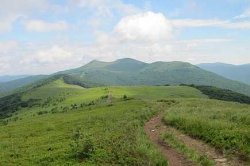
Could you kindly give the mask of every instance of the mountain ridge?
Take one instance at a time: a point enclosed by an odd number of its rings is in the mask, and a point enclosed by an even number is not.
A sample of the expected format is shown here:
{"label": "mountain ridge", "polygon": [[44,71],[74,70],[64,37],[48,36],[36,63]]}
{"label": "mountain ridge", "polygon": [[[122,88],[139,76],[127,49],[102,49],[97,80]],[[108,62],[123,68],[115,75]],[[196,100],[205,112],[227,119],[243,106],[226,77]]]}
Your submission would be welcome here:
{"label": "mountain ridge", "polygon": [[53,74],[47,77],[52,77],[56,75],[67,75],[63,77],[66,82],[72,84],[80,85],[84,87],[108,86],[141,85],[164,85],[168,84],[170,85],[189,84],[202,85],[213,86],[217,87],[231,90],[237,92],[250,96],[250,86],[246,84],[228,79],[214,73],[204,70],[199,67],[186,62],[175,61],[171,62],[164,62],[160,61],[151,63],[147,63],[136,60],[129,58],[125,58],[110,62],[96,61],[92,61],[85,65],[77,68],[58,72]]}
{"label": "mountain ridge", "polygon": [[5,82],[13,81],[19,79],[31,76],[29,75],[3,75],[1,76],[0,77],[0,83]]}
{"label": "mountain ridge", "polygon": [[[184,83],[187,84],[208,85],[223,88],[229,89],[237,92],[245,94],[250,95],[250,86],[246,85],[246,84],[231,80],[225,78],[212,72],[206,71],[197,66],[191,64],[187,62],[174,61],[172,62],[164,62],[160,61],[151,63],[147,63],[141,62],[137,60],[131,59],[119,59],[112,62],[93,61],[81,67],[74,69],[70,70],[70,72],[59,72],[62,74],[68,74],[81,77],[83,79],[103,85],[162,85],[167,84],[176,85]],[[121,70],[124,66],[126,63],[126,69]],[[93,65],[93,63],[101,64],[103,65]],[[119,71],[115,66],[119,66]],[[134,69],[129,71],[127,68]]]}
{"label": "mountain ridge", "polygon": [[221,63],[204,63],[196,65],[198,66],[205,70],[213,72],[229,79],[230,79],[242,82],[247,84],[250,85],[250,64],[237,65]]}

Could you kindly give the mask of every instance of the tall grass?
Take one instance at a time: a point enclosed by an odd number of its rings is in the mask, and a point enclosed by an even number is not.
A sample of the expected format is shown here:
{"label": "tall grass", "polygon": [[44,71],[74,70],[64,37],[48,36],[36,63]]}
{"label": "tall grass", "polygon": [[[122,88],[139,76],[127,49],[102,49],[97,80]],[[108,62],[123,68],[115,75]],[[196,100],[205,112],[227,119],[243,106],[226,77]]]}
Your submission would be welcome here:
{"label": "tall grass", "polygon": [[250,106],[241,104],[211,100],[198,99],[198,100],[192,99],[194,100],[184,100],[174,107],[171,107],[169,111],[165,114],[164,121],[168,124],[174,126],[179,129],[192,136],[203,140],[208,143],[209,143],[224,152],[231,154],[236,154],[245,158],[249,158],[250,152]]}
{"label": "tall grass", "polygon": [[208,158],[206,155],[199,154],[198,152],[188,147],[172,133],[167,132],[169,133],[164,133],[162,136],[163,140],[178,151],[182,153],[189,159],[193,161],[199,165],[204,166],[213,166],[214,164],[214,162],[209,159]]}
{"label": "tall grass", "polygon": [[[77,164],[112,165],[167,165],[166,160],[162,157],[160,153],[151,143],[147,138],[143,131],[143,124],[156,112],[143,102],[130,100],[118,103],[114,103],[113,106],[97,106],[91,110],[81,108],[77,110],[59,114],[49,114],[37,115],[30,119],[29,118],[16,121],[11,121],[8,125],[0,126],[0,145],[1,149],[0,158],[1,156],[0,165],[4,165],[8,164],[13,165],[27,165],[31,164],[36,165],[59,165],[68,164],[73,165]],[[86,144],[92,146],[93,150],[90,151],[86,150]],[[74,136],[77,130],[79,137]],[[78,146],[74,146],[77,142]]]}

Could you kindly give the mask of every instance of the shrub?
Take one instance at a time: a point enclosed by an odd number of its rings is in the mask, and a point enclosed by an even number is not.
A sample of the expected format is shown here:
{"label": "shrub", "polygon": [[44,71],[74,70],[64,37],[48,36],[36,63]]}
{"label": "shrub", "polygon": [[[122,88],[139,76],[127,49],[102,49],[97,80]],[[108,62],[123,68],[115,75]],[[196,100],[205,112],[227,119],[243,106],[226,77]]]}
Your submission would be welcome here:
{"label": "shrub", "polygon": [[88,135],[83,135],[80,131],[80,129],[76,129],[76,131],[74,131],[72,138],[72,143],[70,144],[71,150],[73,154],[73,156],[77,159],[81,159],[81,160],[90,158],[92,154],[93,154],[95,149],[94,150],[94,145],[92,140],[90,136]]}
{"label": "shrub", "polygon": [[128,99],[127,95],[123,95],[123,99],[126,100]]}
{"label": "shrub", "polygon": [[250,97],[233,91],[225,89],[223,89],[215,87],[209,86],[193,85],[194,84],[190,85],[181,84],[181,86],[189,86],[195,88],[199,90],[204,94],[206,95],[211,99],[215,99],[219,100],[230,101],[242,103],[250,104]]}
{"label": "shrub", "polygon": [[49,112],[47,111],[40,111],[36,114],[40,115],[47,114]]}

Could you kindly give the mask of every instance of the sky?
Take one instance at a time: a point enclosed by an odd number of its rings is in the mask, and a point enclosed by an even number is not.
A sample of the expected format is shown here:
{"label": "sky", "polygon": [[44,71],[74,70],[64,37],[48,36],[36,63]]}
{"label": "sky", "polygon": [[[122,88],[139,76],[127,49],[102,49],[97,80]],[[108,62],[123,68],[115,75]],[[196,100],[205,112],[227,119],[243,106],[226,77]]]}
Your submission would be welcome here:
{"label": "sky", "polygon": [[72,68],[79,67],[93,60],[110,61],[123,58],[132,58],[146,62],[163,61],[184,61],[194,64],[219,62],[235,64],[243,64],[250,63],[250,0],[131,0],[0,0],[0,75],[41,74],[48,74]]}

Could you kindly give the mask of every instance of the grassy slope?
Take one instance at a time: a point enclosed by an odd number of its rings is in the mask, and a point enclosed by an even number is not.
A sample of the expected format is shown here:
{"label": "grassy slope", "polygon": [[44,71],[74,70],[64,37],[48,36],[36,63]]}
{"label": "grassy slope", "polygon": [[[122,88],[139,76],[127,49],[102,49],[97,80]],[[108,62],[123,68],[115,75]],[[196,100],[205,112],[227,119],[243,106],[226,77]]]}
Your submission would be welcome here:
{"label": "grassy slope", "polygon": [[[46,85],[38,88],[25,94],[22,99],[26,100],[33,98],[42,99],[40,107],[25,108],[12,117],[8,119],[8,124],[4,124],[0,126],[0,165],[27,165],[31,164],[36,165],[77,165],[83,162],[86,164],[95,164],[108,165],[113,164],[136,165],[152,165],[161,164],[165,162],[159,151],[152,145],[146,137],[143,131],[144,122],[154,115],[158,110],[159,103],[156,102],[157,99],[187,97],[197,98],[206,97],[197,90],[189,87],[152,87],[148,86],[140,87],[106,87],[86,89],[77,86],[67,85],[60,79]],[[94,152],[84,159],[79,163],[73,155],[77,152],[82,151],[83,147],[72,148],[77,142],[82,145],[90,142],[94,148]],[[110,91],[113,97],[111,107],[110,103],[100,97],[107,95]],[[95,100],[94,105],[84,105],[80,107],[81,103],[87,103]],[[121,99],[124,94],[133,99],[129,100],[125,100]],[[74,134],[79,132],[80,136],[75,140]],[[77,108],[72,108],[71,104],[77,104]]]}
{"label": "grassy slope", "polygon": [[171,108],[166,114],[165,118],[165,122],[182,130],[188,134],[195,137],[199,138],[228,153],[235,153],[246,157],[250,157],[250,106],[245,104],[241,104],[230,102],[224,102],[215,100],[199,99],[194,99],[190,100],[184,100],[174,107]]}
{"label": "grassy slope", "polygon": [[59,79],[54,81],[39,88],[32,89],[32,91],[28,91],[28,93],[27,93],[23,96],[23,100],[26,100],[30,98],[37,99],[44,99],[48,97],[53,97],[57,98],[61,96],[66,96],[71,94],[75,94],[79,93],[77,92],[85,89],[79,86],[75,85],[73,85],[65,84],[62,79],[62,78]]}
{"label": "grassy slope", "polygon": [[248,95],[250,96],[250,86],[236,81],[230,80],[218,75],[211,72],[206,71],[196,66],[192,65],[188,63],[180,62],[157,62],[149,64],[138,61],[131,59],[122,59],[112,62],[102,62],[94,61],[84,66],[79,68],[66,71],[61,73],[69,74],[80,77],[89,82],[89,86],[94,86],[91,82],[100,85],[159,85],[172,84],[170,85],[185,84],[208,85],[231,90]]}
{"label": "grassy slope", "polygon": [[49,76],[42,75],[39,75],[35,76],[31,76],[23,78],[17,79],[12,81],[0,83],[0,97],[6,95],[7,95],[18,89],[28,85],[39,81],[44,79],[48,77]]}

